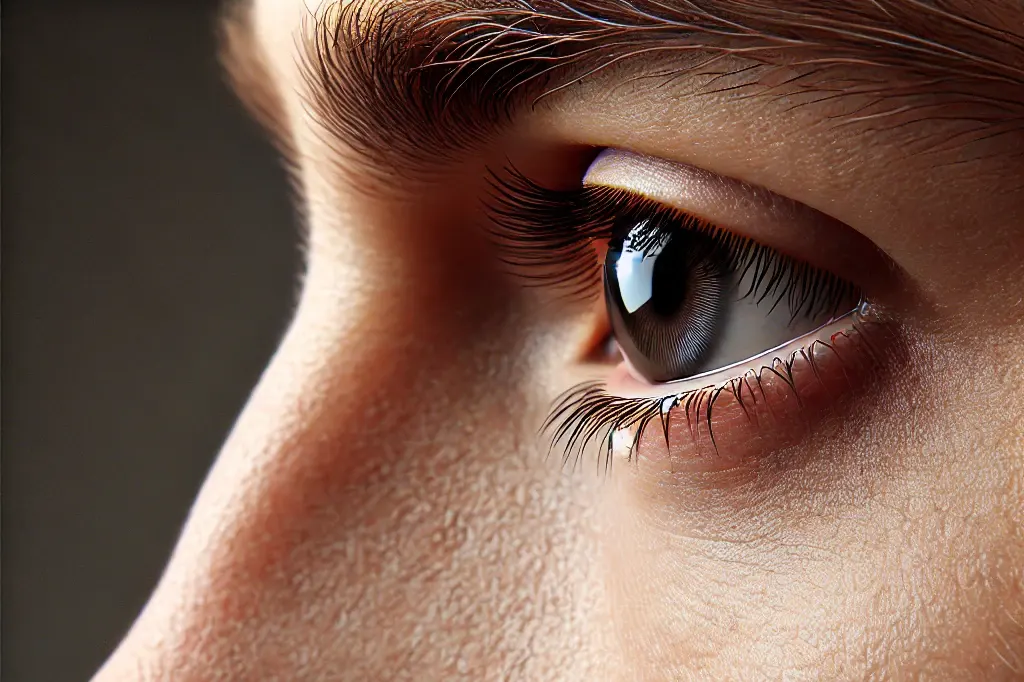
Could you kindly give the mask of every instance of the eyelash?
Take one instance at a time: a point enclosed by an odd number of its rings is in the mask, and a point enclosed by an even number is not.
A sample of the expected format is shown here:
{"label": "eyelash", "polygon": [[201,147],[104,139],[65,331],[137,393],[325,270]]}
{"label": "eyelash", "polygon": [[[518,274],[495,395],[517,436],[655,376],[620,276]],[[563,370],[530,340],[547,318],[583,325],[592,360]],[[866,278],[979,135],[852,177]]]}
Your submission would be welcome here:
{"label": "eyelash", "polygon": [[766,314],[771,314],[783,301],[787,304],[793,321],[802,315],[811,318],[829,313],[834,318],[843,302],[859,296],[858,288],[833,274],[786,255],[754,240],[720,228],[709,222],[622,189],[600,186],[584,186],[568,190],[553,190],[539,185],[515,169],[508,168],[502,176],[491,173],[492,196],[486,207],[492,227],[492,234],[506,264],[513,266],[529,285],[559,287],[571,298],[591,295],[599,278],[599,268],[593,256],[592,243],[611,239],[614,221],[634,218],[654,225],[651,241],[668,231],[683,231],[702,236],[701,247],[723,255],[726,272],[741,276],[752,275],[751,283],[739,300],[753,297],[758,305],[767,300],[771,302]]}
{"label": "eyelash", "polygon": [[541,427],[541,433],[550,434],[549,457],[559,443],[563,444],[562,465],[576,470],[589,443],[604,441],[603,457],[598,459],[598,469],[603,462],[606,473],[612,466],[614,448],[613,436],[620,431],[632,431],[628,449],[628,460],[632,460],[647,427],[658,419],[666,446],[670,446],[669,419],[680,406],[686,418],[689,435],[694,443],[700,443],[702,428],[713,451],[718,452],[712,417],[716,402],[724,395],[732,395],[750,422],[757,422],[752,410],[769,400],[763,383],[766,374],[778,377],[799,402],[795,386],[794,365],[800,358],[807,362],[814,375],[818,377],[816,354],[819,348],[829,351],[842,363],[844,359],[835,346],[840,339],[860,341],[876,367],[880,365],[880,357],[867,337],[866,321],[851,322],[851,328],[833,333],[828,340],[815,339],[809,346],[793,351],[785,361],[777,356],[757,370],[750,370],[721,384],[711,384],[664,397],[626,398],[609,394],[598,380],[583,382],[566,391],[557,399],[550,415]]}
{"label": "eyelash", "polygon": [[[726,269],[741,276],[752,273],[752,282],[740,298],[755,297],[756,303],[771,301],[768,314],[785,301],[793,321],[802,314],[814,318],[827,312],[834,320],[843,301],[862,296],[858,288],[835,275],[678,210],[618,188],[586,186],[560,191],[541,186],[512,167],[490,175],[491,196],[485,207],[501,257],[530,286],[558,287],[570,300],[593,296],[601,273],[591,244],[611,238],[615,220],[641,216],[656,225],[656,234],[665,229],[690,231],[704,236],[710,247],[725,255]],[[631,459],[647,426],[658,420],[668,446],[670,413],[682,406],[694,443],[704,430],[712,448],[717,451],[712,416],[716,402],[724,395],[732,395],[750,421],[752,407],[767,399],[762,381],[767,372],[781,380],[796,395],[793,366],[802,357],[818,377],[815,355],[819,348],[831,351],[842,363],[843,357],[835,348],[838,338],[863,340],[869,355],[876,356],[864,333],[865,318],[857,317],[849,327],[794,351],[784,360],[776,356],[757,371],[749,370],[739,377],[664,397],[628,398],[610,395],[600,382],[583,382],[559,397],[540,432],[550,434],[549,456],[560,443],[563,447],[562,464],[576,469],[588,444],[604,440],[604,456],[597,461],[608,470],[612,462],[615,433],[628,429],[633,431],[628,450]]]}

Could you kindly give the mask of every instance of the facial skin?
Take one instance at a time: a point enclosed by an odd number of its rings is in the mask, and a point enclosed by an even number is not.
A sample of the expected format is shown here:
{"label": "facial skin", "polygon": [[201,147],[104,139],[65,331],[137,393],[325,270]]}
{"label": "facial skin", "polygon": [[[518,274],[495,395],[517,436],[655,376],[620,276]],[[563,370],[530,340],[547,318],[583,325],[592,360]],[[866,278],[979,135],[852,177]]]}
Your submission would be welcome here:
{"label": "facial skin", "polygon": [[[827,72],[776,57],[744,95],[685,75],[666,85],[632,77],[640,70],[697,64],[690,52],[657,54],[655,63],[611,67],[503,118],[501,130],[424,164],[399,129],[379,155],[326,123],[300,59],[311,11],[295,0],[259,0],[230,33],[240,93],[274,134],[291,164],[308,224],[308,266],[294,321],[209,474],[163,577],[130,633],[93,680],[760,680],[1024,680],[1024,173],[1024,75],[1023,9],[1015,2],[947,2],[950,15],[992,26],[984,68],[1006,78],[987,81],[977,73],[923,87],[891,61],[831,65]],[[594,333],[596,303],[566,304],[546,290],[528,288],[496,258],[479,205],[488,192],[487,170],[508,160],[549,184],[571,183],[585,168],[576,151],[582,146],[624,149],[753,184],[828,216],[836,240],[876,245],[884,255],[867,255],[858,286],[885,311],[887,333],[875,343],[882,360],[842,381],[828,378],[827,416],[785,435],[731,426],[726,412],[718,432],[743,456],[720,459],[649,437],[651,453],[595,475],[593,465],[570,472],[537,433],[555,398],[578,381],[581,356]],[[794,236],[757,235],[797,251],[823,269],[857,270]],[[829,84],[875,79],[889,90],[817,101]],[[943,69],[974,68],[968,54],[940,50]],[[717,66],[732,74],[748,62],[732,52]],[[803,73],[810,83],[805,90],[779,89],[778,84]],[[359,123],[397,115],[370,108]],[[888,3],[913,13],[913,0]]]}

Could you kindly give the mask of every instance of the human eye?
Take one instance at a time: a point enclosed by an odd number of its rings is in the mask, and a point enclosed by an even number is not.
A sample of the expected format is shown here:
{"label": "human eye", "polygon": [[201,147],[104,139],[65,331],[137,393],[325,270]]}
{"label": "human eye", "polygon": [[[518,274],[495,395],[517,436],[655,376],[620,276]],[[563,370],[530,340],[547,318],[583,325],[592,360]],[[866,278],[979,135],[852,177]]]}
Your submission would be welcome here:
{"label": "human eye", "polygon": [[[619,190],[590,185],[620,206],[610,217],[610,232],[602,268],[605,300],[611,333],[634,376],[652,383],[666,383],[717,372],[782,346],[853,312],[859,301],[859,288],[834,274],[720,226],[703,217]],[[682,170],[678,175],[695,174],[695,170]]]}
{"label": "human eye", "polygon": [[567,463],[578,464],[591,444],[605,450],[599,461],[609,466],[617,449],[630,458],[652,448],[651,424],[669,448],[668,457],[678,454],[678,426],[671,429],[674,415],[684,417],[689,464],[718,467],[735,465],[751,457],[750,443],[777,448],[794,438],[793,423],[807,426],[865,383],[851,380],[885,359],[873,349],[886,338],[884,316],[868,295],[892,285],[893,265],[869,240],[825,215],[763,189],[691,166],[617,149],[597,150],[578,187],[558,190],[545,188],[516,172],[497,182],[492,214],[504,260],[529,283],[551,287],[570,299],[602,297],[602,311],[594,315],[592,343],[576,365],[586,377],[560,399],[548,421],[548,432]]}

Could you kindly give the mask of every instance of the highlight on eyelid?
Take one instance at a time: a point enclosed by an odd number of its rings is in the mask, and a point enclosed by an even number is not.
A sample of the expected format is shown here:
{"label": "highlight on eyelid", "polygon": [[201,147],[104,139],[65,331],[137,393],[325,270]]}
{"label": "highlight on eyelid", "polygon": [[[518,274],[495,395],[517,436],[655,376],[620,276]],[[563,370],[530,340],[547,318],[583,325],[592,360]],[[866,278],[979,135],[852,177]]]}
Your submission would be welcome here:
{"label": "highlight on eyelid", "polygon": [[807,229],[805,223],[813,222],[817,214],[806,207],[754,185],[719,175],[698,167],[619,149],[609,148],[601,151],[590,165],[583,181],[588,186],[617,188],[742,231],[788,230]]}

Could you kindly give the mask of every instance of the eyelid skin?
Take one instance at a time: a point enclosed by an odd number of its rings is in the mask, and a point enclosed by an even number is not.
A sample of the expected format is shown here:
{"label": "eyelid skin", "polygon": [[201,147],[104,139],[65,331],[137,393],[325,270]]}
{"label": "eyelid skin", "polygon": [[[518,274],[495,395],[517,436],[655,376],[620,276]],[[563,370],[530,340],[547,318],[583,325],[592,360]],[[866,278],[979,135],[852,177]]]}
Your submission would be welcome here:
{"label": "eyelid skin", "polygon": [[861,287],[868,296],[876,296],[896,286],[896,272],[891,262],[869,239],[837,220],[805,205],[746,182],[726,177],[689,165],[618,149],[605,149],[592,162],[584,179],[584,185],[610,187],[626,190],[703,219],[728,230],[735,231],[791,256],[829,270]]}

